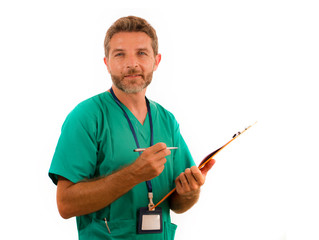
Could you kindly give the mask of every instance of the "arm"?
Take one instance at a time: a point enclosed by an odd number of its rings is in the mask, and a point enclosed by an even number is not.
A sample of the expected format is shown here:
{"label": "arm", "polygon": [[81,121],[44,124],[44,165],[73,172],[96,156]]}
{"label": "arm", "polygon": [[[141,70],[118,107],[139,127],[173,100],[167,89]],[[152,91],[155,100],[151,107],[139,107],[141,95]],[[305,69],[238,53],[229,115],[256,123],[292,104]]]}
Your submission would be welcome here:
{"label": "arm", "polygon": [[130,190],[136,185],[140,183],[151,179],[159,175],[164,169],[164,165],[166,161],[165,157],[170,154],[170,150],[166,149],[166,145],[163,143],[159,143],[144,151],[134,163],[108,176],[94,180],[74,183],[60,176],[57,187],[57,203],[60,214],[63,218],[68,218],[88,214],[99,210],[107,206]]}
{"label": "arm", "polygon": [[191,208],[198,200],[200,195],[200,187],[205,183],[205,179],[208,171],[211,169],[215,162],[214,159],[209,162],[200,170],[195,166],[187,169],[177,177],[175,181],[176,189],[175,193],[171,196],[170,201],[170,208],[176,213],[181,213],[185,212]]}

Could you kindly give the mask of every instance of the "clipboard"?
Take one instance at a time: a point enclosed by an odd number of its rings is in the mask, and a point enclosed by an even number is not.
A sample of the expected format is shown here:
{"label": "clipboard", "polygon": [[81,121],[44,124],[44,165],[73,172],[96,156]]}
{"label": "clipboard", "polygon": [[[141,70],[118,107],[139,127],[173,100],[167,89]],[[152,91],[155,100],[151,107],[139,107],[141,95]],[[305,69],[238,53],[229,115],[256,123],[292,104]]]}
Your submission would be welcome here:
{"label": "clipboard", "polygon": [[[212,160],[214,156],[215,156],[228,145],[237,138],[249,129],[258,122],[255,122],[255,123],[249,126],[242,131],[234,134],[231,140],[230,140],[225,144],[221,147],[209,154],[202,160],[198,167],[201,170],[208,162]],[[174,188],[156,204],[149,210],[152,210],[154,209],[159,205],[165,200],[172,194],[176,191],[176,188]]]}

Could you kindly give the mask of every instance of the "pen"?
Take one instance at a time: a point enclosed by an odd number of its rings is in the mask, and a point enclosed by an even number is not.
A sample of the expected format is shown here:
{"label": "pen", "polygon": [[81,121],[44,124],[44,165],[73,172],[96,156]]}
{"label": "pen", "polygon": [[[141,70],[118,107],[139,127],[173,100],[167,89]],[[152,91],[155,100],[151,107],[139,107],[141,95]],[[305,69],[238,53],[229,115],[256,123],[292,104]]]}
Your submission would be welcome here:
{"label": "pen", "polygon": [[[132,150],[135,152],[144,152],[142,151],[146,150],[146,148],[139,148]],[[171,150],[178,149],[178,147],[167,147],[167,149]]]}

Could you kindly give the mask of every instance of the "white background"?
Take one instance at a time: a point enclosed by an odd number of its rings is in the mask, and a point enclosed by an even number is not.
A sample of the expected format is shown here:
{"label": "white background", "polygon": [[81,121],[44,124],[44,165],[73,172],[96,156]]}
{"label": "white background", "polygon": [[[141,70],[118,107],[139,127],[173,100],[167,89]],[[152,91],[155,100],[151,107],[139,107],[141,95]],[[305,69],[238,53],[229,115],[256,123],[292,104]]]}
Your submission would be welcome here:
{"label": "white background", "polygon": [[319,9],[317,1],[299,0],[237,1],[233,0],[215,1],[170,1],[166,4],[159,1],[24,1],[0,1],[0,17],[1,35],[0,39],[1,155],[1,235],[9,239],[77,239],[75,219],[63,220],[58,214],[55,201],[55,188],[47,174],[64,119],[74,106],[83,100],[108,89],[112,84],[103,62],[103,43],[106,30],[119,16],[136,15],[146,18],[157,30],[162,61],[147,92],[149,98],[158,102],[175,114],[185,139],[197,163],[210,152],[224,144],[236,132],[257,121],[255,125],[216,156],[216,164],[209,174],[198,205],[185,214],[172,216],[174,222],[179,225],[175,239],[257,240],[272,240],[319,239],[319,211],[318,116],[319,38]]}

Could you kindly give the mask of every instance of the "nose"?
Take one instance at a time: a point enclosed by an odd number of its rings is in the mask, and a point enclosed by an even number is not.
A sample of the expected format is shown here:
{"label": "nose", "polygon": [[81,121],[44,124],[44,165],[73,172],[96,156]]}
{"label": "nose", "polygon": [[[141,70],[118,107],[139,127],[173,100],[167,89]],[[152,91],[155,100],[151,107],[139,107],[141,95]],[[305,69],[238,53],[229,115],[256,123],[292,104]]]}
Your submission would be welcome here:
{"label": "nose", "polygon": [[126,63],[126,68],[137,68],[138,66],[138,58],[137,60],[136,56],[132,55],[128,55],[130,56],[127,56]]}

